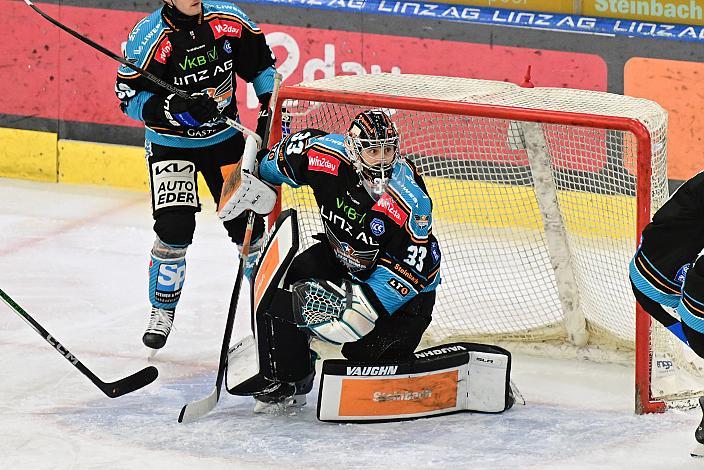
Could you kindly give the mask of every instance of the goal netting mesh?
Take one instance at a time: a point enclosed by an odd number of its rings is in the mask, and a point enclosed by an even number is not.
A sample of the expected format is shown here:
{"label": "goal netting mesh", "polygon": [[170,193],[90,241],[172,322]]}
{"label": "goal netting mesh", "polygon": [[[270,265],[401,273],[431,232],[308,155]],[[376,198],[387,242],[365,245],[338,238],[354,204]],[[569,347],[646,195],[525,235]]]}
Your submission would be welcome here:
{"label": "goal netting mesh", "polygon": [[[654,212],[668,197],[666,162],[667,113],[653,101],[606,93],[562,88],[524,88],[504,82],[432,76],[378,74],[317,80],[281,90],[292,132],[310,127],[333,133],[344,133],[353,117],[362,110],[376,108],[386,109],[399,130],[401,155],[414,162],[424,178],[433,201],[433,230],[443,252],[442,278],[432,321],[425,338],[432,343],[458,339],[536,344],[561,343],[610,350],[633,351],[635,346],[635,304],[628,277],[628,263],[636,248],[638,204]],[[303,249],[311,243],[313,233],[323,232],[314,199],[307,189],[283,189],[282,207],[296,207],[300,214]],[[665,332],[655,326],[651,337],[653,360],[671,360],[691,375],[701,376],[696,360]],[[692,394],[692,385],[667,370],[661,371],[667,383],[653,395],[681,396]],[[638,195],[638,159],[648,158],[652,171],[648,199]],[[645,130],[649,148],[643,148],[643,138],[630,131],[634,121]]]}

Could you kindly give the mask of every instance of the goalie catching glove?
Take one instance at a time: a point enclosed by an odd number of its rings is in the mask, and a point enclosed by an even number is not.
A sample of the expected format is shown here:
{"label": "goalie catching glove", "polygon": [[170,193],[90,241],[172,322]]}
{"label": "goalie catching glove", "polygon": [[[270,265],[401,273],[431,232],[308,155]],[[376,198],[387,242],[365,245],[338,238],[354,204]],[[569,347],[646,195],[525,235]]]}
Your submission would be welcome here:
{"label": "goalie catching glove", "polygon": [[242,170],[236,169],[225,179],[218,208],[218,215],[221,220],[228,221],[238,217],[247,210],[251,210],[260,215],[268,215],[273,209],[278,195],[274,188],[261,180],[254,175],[254,167],[256,163],[257,145],[255,140],[250,135],[246,142],[242,158]]}
{"label": "goalie catching glove", "polygon": [[356,341],[365,336],[374,328],[378,315],[359,285],[354,284],[346,280],[339,286],[324,280],[309,279],[294,283],[291,287],[293,302],[294,319],[297,325],[302,328],[307,328],[318,338],[332,344],[340,344]]}

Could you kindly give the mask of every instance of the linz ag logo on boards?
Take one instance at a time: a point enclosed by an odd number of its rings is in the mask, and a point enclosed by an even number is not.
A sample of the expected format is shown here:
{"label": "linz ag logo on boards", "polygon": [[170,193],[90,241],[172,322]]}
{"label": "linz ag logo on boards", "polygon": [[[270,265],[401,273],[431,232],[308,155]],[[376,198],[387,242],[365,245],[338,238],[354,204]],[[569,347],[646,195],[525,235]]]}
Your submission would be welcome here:
{"label": "linz ag logo on boards", "polygon": [[308,170],[322,172],[337,176],[339,168],[340,161],[334,157],[313,151],[310,151],[308,157]]}
{"label": "linz ag logo on boards", "polygon": [[215,39],[225,36],[232,37],[241,37],[242,25],[236,22],[229,21],[223,20],[218,21],[209,23],[213,32]]}
{"label": "linz ag logo on boards", "polygon": [[403,226],[406,221],[408,216],[388,193],[384,193],[382,196],[372,208],[372,210],[387,214],[392,220],[400,226]]}
{"label": "linz ag logo on boards", "polygon": [[353,367],[347,367],[346,375],[351,376],[372,376],[393,375],[397,373],[398,366],[367,366],[363,367],[359,366],[355,366]]}

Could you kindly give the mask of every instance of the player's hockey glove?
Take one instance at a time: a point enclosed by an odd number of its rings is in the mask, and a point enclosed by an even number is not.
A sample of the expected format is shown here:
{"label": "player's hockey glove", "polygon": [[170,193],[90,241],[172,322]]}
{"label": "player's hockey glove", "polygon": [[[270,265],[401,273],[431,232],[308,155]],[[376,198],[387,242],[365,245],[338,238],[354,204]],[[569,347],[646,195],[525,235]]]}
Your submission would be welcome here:
{"label": "player's hockey glove", "polygon": [[374,328],[378,315],[362,290],[361,286],[345,280],[339,286],[325,280],[309,279],[294,283],[291,288],[293,300],[293,309],[294,319],[299,327],[308,329],[319,338],[324,341],[335,344],[340,344],[356,341],[368,334]]}
{"label": "player's hockey glove", "polygon": [[216,117],[219,113],[216,101],[206,94],[202,93],[193,94],[189,99],[183,98],[175,94],[171,94],[165,99],[163,108],[165,117],[173,126],[194,127],[198,127]]}
{"label": "player's hockey glove", "polygon": [[218,215],[222,221],[228,221],[238,217],[247,210],[251,210],[262,216],[269,214],[273,210],[278,195],[276,189],[256,176],[256,167],[258,166],[256,144],[252,138],[248,136],[242,158],[243,166],[247,166],[246,161],[254,161],[254,173],[245,168],[235,170],[225,178],[218,208]]}

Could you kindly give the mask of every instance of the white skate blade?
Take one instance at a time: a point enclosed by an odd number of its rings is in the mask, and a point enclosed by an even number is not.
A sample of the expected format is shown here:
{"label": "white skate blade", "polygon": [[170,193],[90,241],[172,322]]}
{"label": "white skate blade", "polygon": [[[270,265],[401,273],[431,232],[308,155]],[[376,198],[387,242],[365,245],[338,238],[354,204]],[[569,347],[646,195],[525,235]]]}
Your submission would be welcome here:
{"label": "white skate blade", "polygon": [[693,457],[704,458],[704,444],[698,443],[696,447],[689,454]]}
{"label": "white skate blade", "polygon": [[149,360],[153,359],[156,355],[158,353],[159,349],[155,349],[145,346],[145,348],[147,352],[147,359]]}
{"label": "white skate blade", "polygon": [[280,416],[287,415],[295,415],[302,407],[306,405],[306,395],[296,395],[283,400],[285,401],[271,403],[255,400],[255,406],[252,413],[259,414],[264,414]]}

